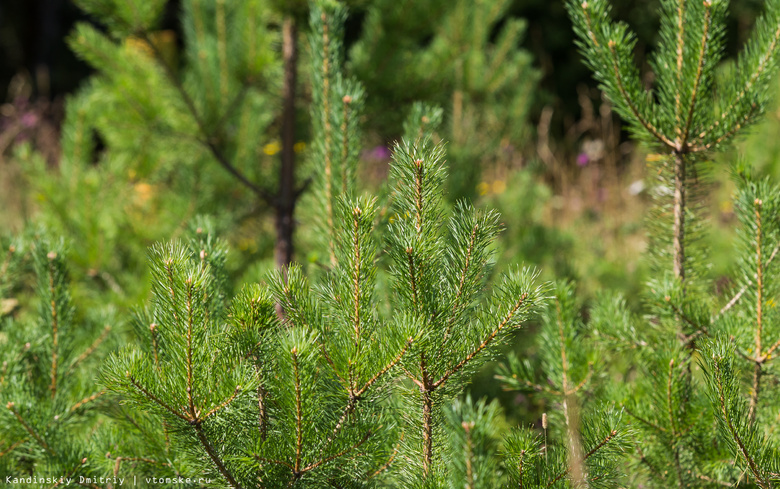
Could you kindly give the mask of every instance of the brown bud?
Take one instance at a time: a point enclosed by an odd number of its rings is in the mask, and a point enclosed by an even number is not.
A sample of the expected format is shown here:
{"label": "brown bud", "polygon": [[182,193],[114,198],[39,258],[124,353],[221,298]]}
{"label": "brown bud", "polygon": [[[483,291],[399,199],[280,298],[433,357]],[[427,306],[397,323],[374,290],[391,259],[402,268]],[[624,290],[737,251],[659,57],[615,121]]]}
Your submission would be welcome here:
{"label": "brown bud", "polygon": [[344,104],[350,104],[352,101],[352,97],[349,95],[345,95],[342,100]]}
{"label": "brown bud", "polygon": [[153,333],[157,328],[157,324],[155,323],[151,323],[150,328],[150,329]]}
{"label": "brown bud", "polygon": [[47,258],[50,260],[54,260],[57,256],[57,253],[53,251],[52,251],[47,254]]}
{"label": "brown bud", "polygon": [[196,230],[196,234],[201,234],[203,233],[203,229],[200,227],[199,226]]}
{"label": "brown bud", "polygon": [[201,261],[205,260],[207,254],[205,250],[206,249],[204,249],[200,251],[200,257]]}
{"label": "brown bud", "polygon": [[12,245],[8,247],[10,248],[8,249],[9,253],[14,253],[16,251],[16,247]]}

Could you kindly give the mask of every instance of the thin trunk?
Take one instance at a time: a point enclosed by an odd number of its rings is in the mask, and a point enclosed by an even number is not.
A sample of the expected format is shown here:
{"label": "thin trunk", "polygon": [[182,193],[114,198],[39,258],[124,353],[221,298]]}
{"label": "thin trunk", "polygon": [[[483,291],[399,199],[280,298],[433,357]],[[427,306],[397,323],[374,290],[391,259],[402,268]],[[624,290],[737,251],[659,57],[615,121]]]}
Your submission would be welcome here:
{"label": "thin trunk", "polygon": [[432,448],[433,427],[432,410],[432,401],[430,391],[424,389],[423,393],[423,469],[426,476],[431,469],[433,459]]}
{"label": "thin trunk", "polygon": [[684,246],[685,230],[686,186],[686,160],[684,155],[679,153],[675,153],[674,158],[674,206],[673,243],[674,263],[673,268],[675,277],[684,282],[685,278],[685,250]]}
{"label": "thin trunk", "polygon": [[283,105],[281,136],[282,145],[279,187],[275,208],[276,243],[275,250],[275,259],[277,266],[282,270],[285,277],[287,268],[292,260],[293,253],[294,211],[297,198],[295,186],[295,154],[294,150],[295,138],[295,107],[297,76],[298,42],[296,20],[291,16],[284,18],[283,27],[283,62],[284,66]]}

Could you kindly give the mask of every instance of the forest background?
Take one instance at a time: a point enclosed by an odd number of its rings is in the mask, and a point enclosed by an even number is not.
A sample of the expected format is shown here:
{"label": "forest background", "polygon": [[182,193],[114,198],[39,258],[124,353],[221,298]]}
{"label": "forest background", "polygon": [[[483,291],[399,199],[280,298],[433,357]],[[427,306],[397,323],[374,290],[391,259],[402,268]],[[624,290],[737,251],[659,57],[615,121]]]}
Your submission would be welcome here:
{"label": "forest background", "polygon": [[[571,25],[562,3],[533,0],[486,2],[356,0],[349,3],[344,45],[346,71],[364,85],[367,96],[362,126],[364,138],[357,168],[360,188],[379,189],[387,176],[391,146],[403,133],[403,122],[415,101],[433,102],[444,108],[440,137],[448,142],[452,172],[448,182],[450,200],[465,197],[480,207],[499,209],[505,230],[500,236],[497,272],[521,263],[540,267],[546,279],[575,279],[580,296],[587,300],[603,290],[620,289],[637,312],[640,308],[639,290],[647,278],[648,266],[642,257],[648,243],[642,225],[650,202],[645,176],[646,162],[655,159],[632,142],[598,89],[575,46]],[[77,21],[101,25],[73,3],[63,0],[4,0],[0,5],[0,191],[0,227],[5,235],[18,234],[42,224],[71,242],[71,275],[75,300],[85,306],[112,303],[128,310],[146,298],[149,284],[145,250],[154,243],[182,235],[192,226],[214,226],[230,246],[227,262],[231,289],[260,279],[280,262],[273,206],[259,204],[219,166],[199,164],[215,156],[183,152],[180,158],[160,158],[163,151],[181,146],[144,147],[143,137],[121,140],[96,113],[120,111],[109,98],[89,100],[83,93],[95,90],[95,71],[73,28]],[[294,99],[293,150],[296,159],[295,192],[301,191],[302,204],[295,209],[294,260],[314,269],[325,258],[315,253],[317,237],[307,214],[311,123],[312,83],[307,67],[312,57],[305,40],[308,14],[305,2],[273,2],[268,19],[268,76],[251,87],[260,95],[248,102],[265,112],[250,140],[258,159],[269,169],[284,157],[283,42],[285,19],[293,19],[298,43],[298,90]],[[713,226],[706,238],[711,249],[710,279],[725,291],[729,287],[725,257],[733,247],[732,185],[727,163],[744,158],[759,176],[780,177],[780,139],[771,136],[780,130],[780,105],[773,101],[765,119],[722,158],[707,205]],[[658,38],[658,2],[613,1],[615,16],[628,22],[639,36],[635,54],[643,73],[650,73],[646,60]],[[515,392],[504,392],[494,379],[496,364],[488,364],[469,389],[472,398],[498,398],[511,422],[536,418],[545,408],[541,402]],[[155,39],[134,41],[137,50],[158,50],[175,65],[182,53],[183,33],[179,1],[170,1]],[[762,1],[732,2],[727,33],[727,57],[733,57],[743,45],[762,6]],[[73,135],[62,132],[65,119],[81,114],[94,119],[87,125],[92,153],[78,167],[73,160],[63,167],[63,155],[73,150]],[[17,314],[30,299],[30,287],[22,281],[0,306],[0,316]],[[520,336],[507,349],[534,355],[527,336]],[[278,183],[271,171],[254,175]]]}

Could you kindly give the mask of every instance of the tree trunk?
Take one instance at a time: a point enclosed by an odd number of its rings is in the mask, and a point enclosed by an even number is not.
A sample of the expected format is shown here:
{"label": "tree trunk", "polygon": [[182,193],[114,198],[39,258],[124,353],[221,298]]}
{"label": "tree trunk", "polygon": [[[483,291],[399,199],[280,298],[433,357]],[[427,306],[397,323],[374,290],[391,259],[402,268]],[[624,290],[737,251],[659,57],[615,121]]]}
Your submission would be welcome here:
{"label": "tree trunk", "polygon": [[287,268],[292,261],[293,251],[294,212],[297,196],[295,185],[295,107],[297,76],[298,42],[296,21],[292,16],[288,16],[284,19],[283,28],[283,61],[284,65],[283,104],[281,135],[282,145],[279,190],[275,207],[275,222],[276,230],[275,261],[286,280]]}

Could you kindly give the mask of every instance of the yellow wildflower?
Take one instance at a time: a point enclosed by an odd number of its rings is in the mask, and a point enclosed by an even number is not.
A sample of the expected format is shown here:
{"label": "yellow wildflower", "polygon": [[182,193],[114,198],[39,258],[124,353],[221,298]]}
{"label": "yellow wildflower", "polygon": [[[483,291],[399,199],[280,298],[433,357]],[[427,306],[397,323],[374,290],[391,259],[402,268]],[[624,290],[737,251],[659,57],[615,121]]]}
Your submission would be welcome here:
{"label": "yellow wildflower", "polygon": [[271,156],[277,154],[281,149],[281,145],[279,141],[273,141],[263,146],[263,150],[265,154]]}

